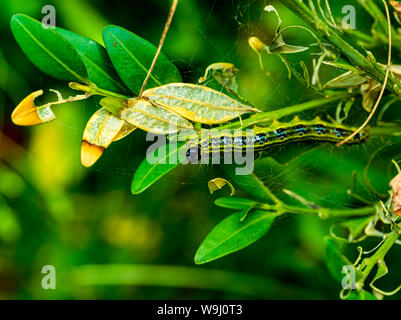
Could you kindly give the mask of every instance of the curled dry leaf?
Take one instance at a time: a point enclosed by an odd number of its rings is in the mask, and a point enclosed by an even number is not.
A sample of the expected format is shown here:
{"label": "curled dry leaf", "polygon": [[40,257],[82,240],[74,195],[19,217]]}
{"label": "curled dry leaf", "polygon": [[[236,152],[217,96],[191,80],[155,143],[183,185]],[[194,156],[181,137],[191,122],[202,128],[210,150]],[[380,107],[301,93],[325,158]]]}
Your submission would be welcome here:
{"label": "curled dry leaf", "polygon": [[82,165],[89,167],[93,165],[101,156],[106,148],[114,141],[121,139],[137,128],[114,115],[105,108],[104,107],[95,112],[88,122],[84,131],[81,149],[81,161]]}
{"label": "curled dry leaf", "polygon": [[353,73],[352,71],[348,71],[338,76],[327,82],[324,86],[326,88],[353,88],[358,87],[367,82],[368,80],[367,78],[359,74]]}
{"label": "curled dry leaf", "polygon": [[218,124],[226,122],[238,117],[242,114],[259,111],[259,110],[241,103],[220,92],[203,86],[184,83],[173,83],[147,90],[143,93],[143,97],[147,98],[151,103],[176,113],[189,120],[204,124]]}
{"label": "curled dry leaf", "polygon": [[398,215],[401,215],[401,172],[391,180],[390,184],[389,184],[393,191],[393,195],[392,199],[394,212]]}
{"label": "curled dry leaf", "polygon": [[371,112],[373,106],[376,101],[382,87],[379,83],[372,79],[369,79],[368,81],[360,86],[360,91],[363,97],[362,105],[366,112]]}
{"label": "curled dry leaf", "polygon": [[50,107],[51,103],[38,107],[34,104],[34,100],[39,96],[43,95],[43,90],[39,90],[32,93],[22,100],[14,110],[11,117],[13,123],[17,125],[24,126],[31,126],[40,124],[52,121],[56,118],[53,112]]}
{"label": "curled dry leaf", "polygon": [[208,187],[211,194],[212,194],[216,191],[221,189],[226,185],[228,185],[230,187],[231,191],[230,196],[233,196],[235,193],[235,189],[231,183],[227,180],[222,178],[217,178],[210,180],[208,183]]}
{"label": "curled dry leaf", "polygon": [[275,36],[269,46],[265,45],[265,47],[269,53],[288,54],[297,53],[305,51],[309,49],[308,47],[298,46],[289,45],[284,42],[281,29],[282,21],[278,12],[273,5],[268,5],[263,9],[267,12],[272,12],[276,15],[278,22],[277,20],[277,25],[276,29]]}
{"label": "curled dry leaf", "polygon": [[230,91],[238,92],[238,85],[236,81],[236,75],[239,70],[231,63],[219,62],[221,63],[214,63],[210,65],[206,68],[205,73],[203,77],[199,78],[198,82],[201,83],[205,82],[207,79],[210,72],[214,79],[225,88]]}

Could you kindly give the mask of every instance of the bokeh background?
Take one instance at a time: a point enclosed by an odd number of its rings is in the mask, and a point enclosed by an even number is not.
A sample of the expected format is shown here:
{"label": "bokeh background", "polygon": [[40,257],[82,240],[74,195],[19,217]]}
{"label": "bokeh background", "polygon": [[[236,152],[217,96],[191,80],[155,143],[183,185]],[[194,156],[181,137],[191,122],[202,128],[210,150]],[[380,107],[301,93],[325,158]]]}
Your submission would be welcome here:
{"label": "bokeh background", "polygon": [[[196,266],[193,261],[196,250],[209,231],[231,212],[212,205],[216,197],[228,195],[227,189],[210,196],[207,186],[208,180],[219,176],[218,168],[189,166],[178,168],[142,194],[134,196],[130,193],[130,183],[135,170],[144,158],[147,146],[144,133],[136,131],[128,137],[111,145],[97,164],[91,168],[83,168],[80,163],[80,145],[85,124],[98,106],[92,101],[54,107],[58,120],[41,126],[25,128],[13,125],[10,120],[12,109],[26,96],[36,90],[53,88],[70,95],[66,84],[48,77],[37,70],[22,53],[12,36],[9,25],[11,15],[22,12],[41,21],[43,5],[51,4],[56,7],[57,25],[102,43],[101,30],[108,24],[120,25],[157,45],[171,2],[165,0],[129,1],[83,0],[0,0],[0,299],[323,299],[337,299],[340,286],[331,277],[325,266],[323,237],[328,234],[330,224],[314,217],[288,216],[280,218],[266,236],[246,249],[206,265]],[[264,56],[264,64],[271,76],[267,76],[260,69],[257,57],[247,44],[248,36],[256,35],[266,42],[273,37],[277,18],[262,11],[268,1],[220,0],[181,0],[163,50],[181,71],[184,81],[195,83],[209,64],[216,62],[232,62],[239,68],[238,80],[241,94],[262,110],[269,110],[295,104],[313,98],[313,94],[294,79],[289,80],[284,66],[276,56]],[[361,205],[347,196],[353,170],[361,173],[370,155],[383,141],[373,141],[364,146],[358,146],[339,151],[327,146],[301,158],[294,167],[276,169],[265,161],[259,165],[259,176],[277,193],[284,187],[296,191],[305,197],[322,205],[341,208]],[[370,178],[377,189],[386,195],[389,180],[395,172],[390,160],[399,157],[393,149],[373,162]],[[44,290],[41,285],[43,265],[54,265],[57,273],[57,290]],[[313,39],[306,33],[298,30],[286,33],[287,43],[303,45],[312,43]],[[303,24],[277,1],[272,1],[280,13],[284,25]],[[361,31],[369,31],[370,18],[356,5],[358,12],[357,24]],[[392,270],[397,270],[401,264],[396,247],[389,261]],[[359,174],[360,189],[366,197],[377,200],[377,196],[365,187]],[[312,55],[305,53],[290,58],[296,60],[303,59],[310,68]],[[319,115],[326,119],[327,109],[301,115],[306,118]],[[324,68],[321,77],[327,80],[335,74],[330,68]],[[396,272],[391,272],[390,288],[395,286],[400,278]],[[388,115],[388,119],[399,119],[399,112],[394,107]],[[341,12],[341,5],[337,1],[332,10],[338,16]],[[350,119],[360,121],[360,107]],[[290,153],[299,154],[298,146],[290,146]],[[385,57],[385,51],[378,50],[378,58]]]}

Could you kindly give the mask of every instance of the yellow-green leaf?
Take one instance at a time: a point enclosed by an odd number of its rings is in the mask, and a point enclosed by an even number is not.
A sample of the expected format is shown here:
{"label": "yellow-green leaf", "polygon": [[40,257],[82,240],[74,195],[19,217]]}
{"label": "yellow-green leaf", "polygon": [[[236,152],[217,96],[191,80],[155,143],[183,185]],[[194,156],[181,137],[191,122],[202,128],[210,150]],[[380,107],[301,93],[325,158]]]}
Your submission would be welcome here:
{"label": "yellow-green leaf", "polygon": [[222,178],[214,178],[216,179],[209,180],[208,183],[208,187],[211,194],[212,194],[216,191],[221,189],[226,185],[228,185],[230,187],[231,191],[230,196],[234,195],[235,193],[235,189],[231,183],[227,180]]}
{"label": "yellow-green leaf", "polygon": [[98,160],[105,150],[111,143],[124,137],[136,129],[136,127],[117,117],[103,107],[94,113],[88,122],[84,131],[81,152],[81,161],[84,166],[88,167],[94,164]]}
{"label": "yellow-green leaf", "polygon": [[207,124],[216,124],[223,123],[238,117],[243,114],[253,112],[257,112],[258,110],[250,106],[245,105],[235,100],[220,92],[203,86],[184,83],[174,83],[150,89],[144,92],[143,96],[147,98],[154,104],[174,112],[192,121]]}
{"label": "yellow-green leaf", "polygon": [[143,130],[156,134],[170,134],[175,133],[182,129],[193,129],[193,125],[188,121],[179,115],[169,110],[155,105],[144,99],[132,99],[128,101],[128,107],[122,110],[120,115],[122,119],[138,127]]}
{"label": "yellow-green leaf", "polygon": [[36,106],[34,102],[35,99],[43,94],[43,90],[39,90],[32,93],[22,100],[14,110],[11,116],[11,118],[14,124],[22,126],[31,126],[40,124],[52,121],[56,118],[51,108],[51,103],[38,107]]}

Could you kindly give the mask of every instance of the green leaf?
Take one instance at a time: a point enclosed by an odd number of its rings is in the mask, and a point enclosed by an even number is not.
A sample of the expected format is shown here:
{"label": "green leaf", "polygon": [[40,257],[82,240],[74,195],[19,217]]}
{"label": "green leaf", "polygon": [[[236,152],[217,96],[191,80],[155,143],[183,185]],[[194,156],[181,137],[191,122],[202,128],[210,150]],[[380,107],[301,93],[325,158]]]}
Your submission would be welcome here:
{"label": "green leaf", "polygon": [[343,266],[348,265],[352,265],[352,263],[341,253],[346,243],[345,241],[335,240],[327,236],[325,240],[326,241],[326,245],[325,260],[327,267],[329,271],[336,281],[341,282],[345,275],[342,271],[343,271]]}
{"label": "green leaf", "polygon": [[78,53],[69,42],[53,29],[44,29],[40,22],[30,17],[18,13],[11,18],[11,30],[17,42],[25,54],[30,60],[34,64],[43,72],[55,78],[62,80],[83,82],[88,83],[85,66]]}
{"label": "green leaf", "polygon": [[225,208],[237,210],[241,210],[246,209],[250,207],[254,207],[259,204],[258,203],[258,202],[245,198],[235,197],[224,197],[216,199],[215,204],[218,206]]}
{"label": "green leaf", "polygon": [[376,291],[384,295],[390,296],[395,294],[399,291],[401,290],[401,285],[400,285],[395,289],[393,291],[389,292],[384,291],[376,287],[374,284],[377,280],[383,277],[388,274],[388,268],[384,260],[381,260],[377,262],[377,271],[375,276],[371,282],[370,285],[371,289],[372,288]]}
{"label": "green leaf", "polygon": [[258,111],[257,109],[243,104],[218,91],[203,86],[185,83],[173,83],[146,90],[142,95],[147,98],[154,104],[174,112],[192,121],[207,124],[216,124],[223,123],[238,117],[243,114]]}
{"label": "green leaf", "polygon": [[238,176],[235,171],[235,167],[228,165],[222,165],[221,167],[224,171],[229,177],[232,183],[237,186],[248,194],[260,200],[267,201],[271,201],[270,191],[256,175],[252,173],[248,175],[244,175]]}
{"label": "green leaf", "polygon": [[255,210],[247,219],[241,222],[240,219],[244,212],[238,212],[231,215],[219,223],[207,236],[198,249],[195,256],[195,263],[200,264],[207,263],[244,248],[261,238],[270,228],[274,220],[279,214],[259,210]]}
{"label": "green leaf", "polygon": [[284,43],[276,43],[274,47],[270,48],[271,53],[280,54],[286,54],[299,53],[305,51],[309,49],[308,47],[298,46],[288,45]]}
{"label": "green leaf", "polygon": [[217,199],[215,202],[216,205],[226,208],[238,210],[242,210],[240,220],[243,221],[249,213],[252,210],[258,207],[259,203],[255,201],[246,198],[230,197],[224,197]]}
{"label": "green leaf", "polygon": [[350,242],[357,242],[364,239],[366,235],[364,231],[366,227],[372,219],[372,217],[362,217],[360,218],[356,218],[344,221],[337,224],[333,226],[332,231],[332,235],[333,233],[335,237],[342,239],[342,237],[338,236],[335,232],[335,228],[337,227],[345,229],[347,232],[347,239],[343,239]]}
{"label": "green leaf", "polygon": [[158,148],[156,152],[161,154],[155,163],[149,163],[148,159],[143,160],[134,175],[131,187],[131,192],[134,194],[138,194],[144,191],[161,178],[176,167],[181,163],[181,148],[185,147],[186,142],[178,142],[176,143],[169,143]]}
{"label": "green leaf", "polygon": [[[103,38],[109,56],[119,76],[131,91],[138,94],[157,50],[157,48],[147,41],[127,30],[117,26],[107,26],[103,32]],[[173,82],[181,82],[182,78],[176,67],[169,61],[162,52],[157,61],[147,84],[146,88],[150,88]]]}
{"label": "green leaf", "polygon": [[128,90],[119,78],[113,67],[111,62],[104,47],[93,40],[79,35],[61,28],[56,28],[56,31],[60,34],[76,49],[85,65],[88,74],[89,80],[93,82],[97,86],[103,89],[109,90],[113,92],[128,93]]}
{"label": "green leaf", "polygon": [[377,299],[374,295],[367,291],[362,289],[363,290],[354,290],[349,294],[345,300],[377,300]]}
{"label": "green leaf", "polygon": [[100,100],[100,105],[105,108],[110,112],[115,115],[115,116],[120,117],[121,113],[124,109],[128,107],[128,101],[129,100],[112,97],[105,97]]}

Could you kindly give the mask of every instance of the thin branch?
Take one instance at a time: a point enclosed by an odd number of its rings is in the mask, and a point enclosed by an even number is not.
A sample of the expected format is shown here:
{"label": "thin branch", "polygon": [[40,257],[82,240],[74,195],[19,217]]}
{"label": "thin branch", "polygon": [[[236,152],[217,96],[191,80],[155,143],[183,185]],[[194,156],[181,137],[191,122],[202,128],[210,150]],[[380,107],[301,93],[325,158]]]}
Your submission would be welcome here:
{"label": "thin branch", "polygon": [[[345,40],[344,40],[342,35],[338,34],[336,30],[331,27],[324,21],[318,18],[314,17],[313,13],[302,1],[296,0],[279,0],[286,6],[317,31],[319,35],[331,42],[351,63],[363,71],[379,83],[384,83],[385,71],[375,62],[375,58],[369,53],[366,57],[362,54],[349,43]],[[387,89],[399,98],[401,98],[401,93],[398,82],[390,76],[387,85]]]}
{"label": "thin branch", "polygon": [[146,85],[155,65],[162,48],[168,31],[176,9],[178,2],[178,0],[173,0],[167,20],[160,40],[156,53],[153,60],[146,77],[141,88],[138,98],[141,98],[142,95]]}
{"label": "thin branch", "polygon": [[391,48],[392,44],[391,27],[391,20],[389,11],[388,6],[385,0],[382,0],[385,7],[387,17],[389,34],[389,46],[388,59],[386,72],[383,84],[378,98],[375,105],[372,110],[368,117],[365,121],[358,129],[345,139],[336,145],[337,146],[339,147],[354,137],[364,129],[370,121],[375,113],[380,102],[383,96],[387,83],[390,72],[391,62]]}

